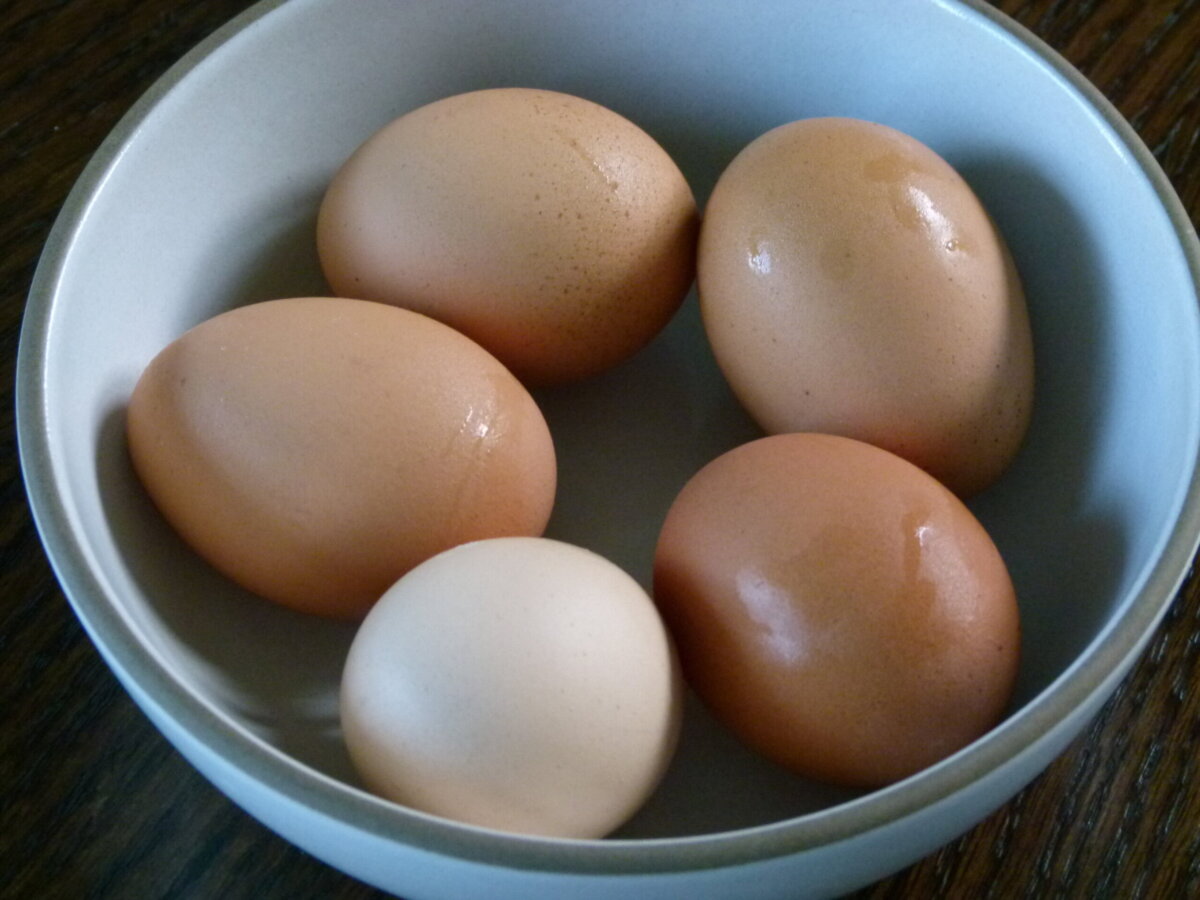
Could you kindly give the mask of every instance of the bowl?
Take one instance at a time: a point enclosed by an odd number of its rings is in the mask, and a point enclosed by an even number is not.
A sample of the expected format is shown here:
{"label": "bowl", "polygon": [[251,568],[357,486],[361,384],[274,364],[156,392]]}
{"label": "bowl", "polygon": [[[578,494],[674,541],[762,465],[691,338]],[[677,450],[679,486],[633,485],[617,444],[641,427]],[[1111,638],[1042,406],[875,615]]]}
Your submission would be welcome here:
{"label": "bowl", "polygon": [[[1200,496],[1195,467],[1200,439],[1200,249],[1184,211],[1148,150],[1097,91],[1042,43],[983,3],[970,0],[762,0],[749,17],[739,4],[532,0],[423,4],[378,0],[297,0],[257,4],[187,55],[122,120],[76,184],[49,238],[29,299],[18,361],[18,436],[32,508],[51,561],[82,624],[126,689],[177,749],[232,800],[290,841],[361,880],[406,897],[821,897],[846,892],[905,866],[968,829],[1039,773],[1098,710],[1151,637],[1192,559],[1200,532]],[[261,299],[326,292],[313,245],[315,213],[326,182],[352,149],[379,126],[414,106],[461,91],[507,84],[573,92],[611,107],[646,128],[677,160],[702,204],[721,170],[746,143],[773,126],[805,116],[846,115],[879,121],[917,136],[956,166],[980,196],[1009,242],[1027,289],[1039,368],[1034,419],[1023,451],[999,484],[970,502],[1008,561],[1020,599],[1024,633],[1021,671],[1011,711],[995,730],[941,763],[880,791],[854,792],[808,782],[758,759],[689,699],[679,753],[660,788],[635,818],[608,840],[575,841],[520,837],[442,820],[377,799],[361,789],[340,741],[336,687],[354,626],[304,617],[249,596],[203,565],[162,522],[132,474],[123,435],[124,408],[135,379],[155,352],[190,326],[224,309]],[[675,492],[704,462],[759,433],[732,398],[707,349],[693,295],[660,338],[626,364],[580,385],[537,392],[560,452],[560,496],[547,534],[598,550],[648,585],[654,538]]]}

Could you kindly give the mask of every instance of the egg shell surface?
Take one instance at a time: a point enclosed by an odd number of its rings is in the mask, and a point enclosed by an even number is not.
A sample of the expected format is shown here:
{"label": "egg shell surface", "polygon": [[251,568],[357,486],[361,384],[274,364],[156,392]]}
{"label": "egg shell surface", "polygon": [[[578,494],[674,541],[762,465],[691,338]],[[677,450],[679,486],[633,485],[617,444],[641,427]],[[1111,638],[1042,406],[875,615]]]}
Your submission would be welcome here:
{"label": "egg shell surface", "polygon": [[556,466],[553,444],[542,414],[524,387],[492,356],[458,332],[421,314],[367,301],[309,296],[269,301],[232,309],[192,328],[157,355],[138,380],[128,406],[127,432],[134,469],[166,519],[201,556],[247,589],[296,609],[338,617],[359,618],[398,577],[423,560],[458,543],[497,535],[537,535],[545,528],[555,496]]}
{"label": "egg shell surface", "polygon": [[765,437],[734,449],[706,465],[683,489],[667,514],[655,555],[654,596],[678,645],[685,677],[713,712],[748,744],[801,775],[849,786],[879,787],[918,772],[972,742],[998,723],[1011,697],[1019,659],[1019,610],[1005,563],[981,524],[954,494],[917,467],[878,447],[839,436],[798,433]]}
{"label": "egg shell surface", "polygon": [[680,725],[682,684],[673,647],[650,597],[624,570],[589,550],[543,538],[501,538],[465,544],[430,559],[400,579],[368,614],[352,644],[342,680],[341,715],[350,756],[368,787],[382,796],[417,809],[480,826],[519,833],[572,838],[601,838],[629,818],[657,786],[674,752]]}
{"label": "egg shell surface", "polygon": [[698,253],[698,288],[706,332],[719,364],[739,400],[767,432],[814,431],[841,434],[879,445],[914,462],[965,497],[994,484],[1016,455],[1029,424],[1033,399],[1034,367],[1032,336],[1022,284],[1004,241],[970,186],[945,160],[916,139],[883,125],[848,118],[817,118],[781,125],[750,143],[722,173],[706,207]]}
{"label": "egg shell surface", "polygon": [[495,88],[451,96],[408,112],[368,139],[335,175],[321,204],[317,229],[318,249],[324,273],[336,294],[386,302],[423,312],[459,329],[489,349],[527,384],[547,384],[581,379],[617,364],[649,342],[673,315],[693,282],[698,213],[692,192],[674,161],[650,135],[623,116],[591,101],[559,92],[522,88]]}

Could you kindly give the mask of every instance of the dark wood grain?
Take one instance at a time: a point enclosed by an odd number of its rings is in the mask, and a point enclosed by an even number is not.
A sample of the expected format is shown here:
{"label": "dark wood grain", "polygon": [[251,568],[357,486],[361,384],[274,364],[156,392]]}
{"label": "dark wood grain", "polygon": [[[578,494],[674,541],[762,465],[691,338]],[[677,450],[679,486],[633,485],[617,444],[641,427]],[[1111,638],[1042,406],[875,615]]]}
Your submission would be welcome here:
{"label": "dark wood grain", "polygon": [[[45,561],[28,512],[17,466],[11,394],[20,318],[38,255],[57,210],[90,155],[120,116],[159,75],[196,42],[249,4],[244,0],[186,3],[168,0],[8,0],[0,5],[0,382],[6,394],[0,418],[0,538],[0,898],[366,898],[380,895],[317,862],[266,831],[216,792],[168,746],[117,685],[71,613]],[[933,897],[1200,898],[1200,629],[1200,582],[1189,580],[1145,656],[1091,727],[1033,784],[971,832],[913,867],[855,895],[869,899]],[[996,3],[1065,55],[1113,101],[1155,152],[1194,221],[1200,220],[1200,0],[1000,0]]]}

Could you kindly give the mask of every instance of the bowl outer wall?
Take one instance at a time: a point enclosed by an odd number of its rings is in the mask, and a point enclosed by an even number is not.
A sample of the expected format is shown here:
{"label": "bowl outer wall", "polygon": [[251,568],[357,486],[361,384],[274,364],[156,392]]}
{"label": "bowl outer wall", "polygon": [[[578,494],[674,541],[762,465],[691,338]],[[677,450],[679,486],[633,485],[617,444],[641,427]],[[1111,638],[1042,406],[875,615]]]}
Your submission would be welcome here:
{"label": "bowl outer wall", "polygon": [[570,864],[569,857],[563,867],[515,869],[502,858],[494,863],[412,845],[355,826],[302,803],[214,753],[156,705],[104,654],[123,685],[160,731],[216,787],[281,836],[325,862],[373,886],[412,900],[453,900],[484,895],[499,900],[530,900],[568,896],[578,900],[674,900],[682,895],[697,900],[718,900],[735,896],[745,900],[813,900],[841,896],[894,873],[963,833],[1035,777],[1073,739],[1101,707],[1137,656],[1140,647],[1085,702],[1012,759],[984,774],[965,788],[907,815],[841,840],[724,866],[702,847],[694,868],[679,870],[662,866],[649,853],[644,868],[634,863],[617,871]]}
{"label": "bowl outer wall", "polygon": [[[733,834],[672,841],[582,843],[529,841],[467,829],[398,810],[301,766],[239,729],[175,678],[161,659],[146,655],[131,624],[107,602],[102,584],[89,572],[89,556],[58,496],[51,464],[43,382],[44,354],[59,273],[92,194],[153,105],[197,64],[246,27],[283,4],[269,0],[234,20],[190,53],[135,106],[101,148],[75,188],[53,230],[31,292],[18,363],[18,435],[31,504],[51,561],[81,621],[123,682],[164,733],[218,785],[271,826],[319,856],[357,875],[351,856],[322,851],[348,842],[320,843],[333,831],[412,854],[415,866],[446,854],[483,863],[545,872],[564,871],[605,873],[666,872],[770,862],[788,854],[830,852],[875,831],[887,833],[904,823],[928,828],[927,815],[949,803],[964,811],[954,826],[968,827],[1037,772],[1093,714],[1145,644],[1169,604],[1193,556],[1200,531],[1200,495],[1194,474],[1177,523],[1163,554],[1123,618],[1053,688],[1006,723],[991,740],[912,781],[819,815]],[[1153,157],[1111,105],[1052,51],[983,3],[969,2],[962,6],[990,17],[1055,67],[1104,117],[1137,158],[1170,215],[1187,253],[1194,281],[1200,281],[1196,233]],[[304,820],[308,809],[315,827],[333,829],[313,842],[294,823]],[[937,842],[905,850],[918,855],[956,834],[930,829]],[[376,881],[367,870],[360,877]]]}

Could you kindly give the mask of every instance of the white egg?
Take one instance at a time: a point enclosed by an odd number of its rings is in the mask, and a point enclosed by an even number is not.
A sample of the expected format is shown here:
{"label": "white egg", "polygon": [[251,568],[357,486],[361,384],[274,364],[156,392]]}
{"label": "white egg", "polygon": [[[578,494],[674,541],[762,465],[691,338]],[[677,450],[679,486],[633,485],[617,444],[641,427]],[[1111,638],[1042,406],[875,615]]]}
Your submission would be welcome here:
{"label": "white egg", "polygon": [[399,580],[372,609],[353,642],[344,671],[341,714],[348,750],[366,786],[379,795],[414,808],[464,822],[512,832],[574,838],[602,837],[630,818],[657,786],[674,752],[680,724],[682,684],[672,643],[649,596],[626,572],[591,551],[549,539],[513,537],[484,540],[453,548],[423,563]]}

